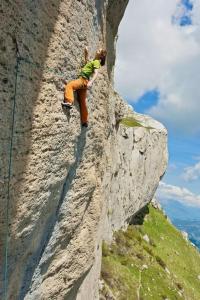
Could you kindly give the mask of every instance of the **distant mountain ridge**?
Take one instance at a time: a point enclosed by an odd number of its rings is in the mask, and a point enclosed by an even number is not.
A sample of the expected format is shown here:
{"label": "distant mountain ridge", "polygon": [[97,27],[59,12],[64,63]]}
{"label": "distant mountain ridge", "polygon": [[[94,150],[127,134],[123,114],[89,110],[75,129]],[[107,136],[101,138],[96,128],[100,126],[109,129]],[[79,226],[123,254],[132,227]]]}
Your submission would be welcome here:
{"label": "distant mountain ridge", "polygon": [[200,221],[196,220],[185,220],[175,219],[174,218],[173,223],[176,227],[182,231],[186,231],[191,242],[197,246],[200,250]]}
{"label": "distant mountain ridge", "polygon": [[192,221],[197,220],[195,221],[200,221],[200,207],[192,206],[187,205],[178,201],[172,199],[168,201],[164,201],[163,199],[159,199],[159,201],[167,215],[169,216],[171,220],[179,219],[180,220],[190,220]]}
{"label": "distant mountain ridge", "polygon": [[158,199],[161,204],[164,210],[173,223],[179,230],[187,232],[189,240],[194,244],[200,249],[200,208],[192,206],[186,205],[176,200],[164,201],[162,199]]}

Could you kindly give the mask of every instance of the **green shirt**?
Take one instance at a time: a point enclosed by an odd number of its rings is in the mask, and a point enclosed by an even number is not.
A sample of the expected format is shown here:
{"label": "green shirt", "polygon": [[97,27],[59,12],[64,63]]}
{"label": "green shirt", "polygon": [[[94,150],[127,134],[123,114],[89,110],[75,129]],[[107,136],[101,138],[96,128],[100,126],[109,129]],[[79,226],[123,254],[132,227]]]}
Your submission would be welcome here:
{"label": "green shirt", "polygon": [[84,77],[85,78],[89,79],[92,74],[93,74],[94,70],[95,69],[99,69],[101,67],[100,62],[100,60],[92,60],[94,61],[89,61],[81,70],[80,76]]}

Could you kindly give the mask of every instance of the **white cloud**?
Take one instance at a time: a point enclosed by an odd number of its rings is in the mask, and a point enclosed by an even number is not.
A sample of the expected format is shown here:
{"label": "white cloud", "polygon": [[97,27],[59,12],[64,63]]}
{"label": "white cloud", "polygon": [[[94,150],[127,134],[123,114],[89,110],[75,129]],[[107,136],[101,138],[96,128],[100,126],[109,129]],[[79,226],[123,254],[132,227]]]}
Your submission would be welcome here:
{"label": "white cloud", "polygon": [[[125,16],[120,27],[117,54],[115,81],[117,90],[126,98],[136,100],[146,92],[157,88],[160,92],[160,99],[158,104],[149,111],[155,117],[161,120],[172,127],[185,132],[194,133],[200,133],[200,124],[199,120],[200,110],[200,90],[199,86],[200,78],[200,27],[198,23],[200,19],[200,8],[197,0],[193,0],[194,8],[191,14],[193,21],[193,25],[181,27],[171,23],[172,17],[176,12],[177,6],[180,0],[156,0],[152,1],[146,0],[130,0]],[[180,17],[180,10],[177,15]]]}
{"label": "white cloud", "polygon": [[195,165],[188,167],[184,169],[184,175],[183,173],[182,178],[186,181],[192,181],[196,180],[200,178],[200,162],[196,163]]}
{"label": "white cloud", "polygon": [[162,199],[160,200],[165,200],[169,201],[172,200],[176,200],[185,204],[192,206],[200,206],[200,195],[197,195],[193,193],[189,190],[183,187],[176,186],[167,184],[163,182],[160,182],[159,189],[158,187],[157,194],[158,198]]}

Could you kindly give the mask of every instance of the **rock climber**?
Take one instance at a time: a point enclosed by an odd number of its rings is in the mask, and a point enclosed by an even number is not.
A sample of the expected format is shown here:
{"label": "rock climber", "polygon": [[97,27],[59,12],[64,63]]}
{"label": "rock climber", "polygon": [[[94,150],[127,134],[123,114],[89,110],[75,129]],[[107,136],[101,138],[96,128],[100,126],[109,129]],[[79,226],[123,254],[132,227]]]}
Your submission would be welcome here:
{"label": "rock climber", "polygon": [[91,88],[93,83],[97,77],[100,67],[105,65],[106,58],[106,54],[107,54],[106,50],[100,49],[96,52],[94,60],[88,61],[88,50],[86,47],[84,51],[85,57],[85,64],[81,70],[80,74],[78,79],[69,82],[65,87],[64,97],[64,101],[62,103],[62,107],[64,107],[68,109],[71,109],[73,105],[74,99],[74,91],[77,91],[78,99],[80,107],[81,120],[82,126],[87,127],[88,127],[88,113],[86,101],[87,93],[87,89]]}

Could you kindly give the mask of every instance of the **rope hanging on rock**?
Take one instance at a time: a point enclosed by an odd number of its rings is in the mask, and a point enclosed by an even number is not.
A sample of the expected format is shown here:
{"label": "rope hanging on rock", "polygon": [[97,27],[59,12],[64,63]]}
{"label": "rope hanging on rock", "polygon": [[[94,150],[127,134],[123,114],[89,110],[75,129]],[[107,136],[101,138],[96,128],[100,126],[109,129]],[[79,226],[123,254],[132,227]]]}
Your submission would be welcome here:
{"label": "rope hanging on rock", "polygon": [[17,90],[17,86],[19,69],[20,59],[19,55],[19,51],[16,42],[16,51],[17,55],[16,64],[15,71],[16,69],[15,77],[14,94],[13,101],[13,105],[11,119],[11,134],[9,152],[8,174],[7,193],[6,214],[6,228],[5,249],[5,258],[4,279],[4,299],[7,300],[7,296],[8,278],[8,252],[9,232],[9,210],[11,197],[10,194],[10,188],[11,184],[10,183],[12,175],[12,162],[13,142],[14,134],[15,120],[16,104]]}
{"label": "rope hanging on rock", "polygon": [[[11,115],[11,133],[9,149],[8,174],[8,176],[3,180],[7,179],[7,192],[6,213],[6,220],[5,225],[6,223],[5,238],[5,257],[4,272],[3,276],[4,288],[3,290],[4,300],[8,300],[8,268],[9,262],[8,264],[9,248],[9,233],[10,213],[11,191],[11,186],[12,168],[13,156],[12,158],[13,150],[14,133],[15,125],[16,103],[17,95],[17,91],[18,79],[20,75],[20,71],[19,68],[21,63],[23,62],[27,64],[29,64],[35,67],[42,69],[42,67],[38,64],[33,62],[28,59],[21,56],[19,50],[18,45],[16,39],[14,39],[14,41],[16,45],[16,59],[14,89],[13,103]],[[51,68],[47,68],[49,73],[50,72],[56,74],[60,76],[64,76],[65,74],[61,72],[56,72]]]}

